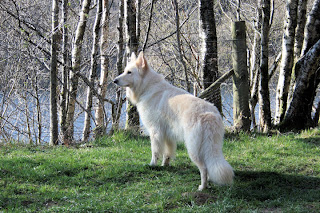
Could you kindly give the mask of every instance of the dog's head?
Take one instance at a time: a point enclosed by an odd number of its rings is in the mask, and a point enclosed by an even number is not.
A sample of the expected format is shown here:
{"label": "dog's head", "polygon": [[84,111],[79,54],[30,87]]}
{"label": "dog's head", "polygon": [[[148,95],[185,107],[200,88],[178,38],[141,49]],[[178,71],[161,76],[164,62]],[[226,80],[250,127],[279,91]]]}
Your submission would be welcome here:
{"label": "dog's head", "polygon": [[123,73],[114,79],[114,83],[121,87],[127,87],[132,88],[140,84],[142,80],[142,79],[147,72],[149,68],[146,60],[142,51],[140,53],[137,59],[136,56],[133,52],[130,59],[130,60]]}

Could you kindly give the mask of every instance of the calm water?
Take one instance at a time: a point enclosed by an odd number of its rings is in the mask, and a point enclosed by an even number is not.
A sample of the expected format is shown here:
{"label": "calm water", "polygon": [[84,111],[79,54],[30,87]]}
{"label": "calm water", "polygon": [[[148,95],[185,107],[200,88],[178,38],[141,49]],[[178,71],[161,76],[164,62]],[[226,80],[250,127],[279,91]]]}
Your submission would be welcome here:
{"label": "calm water", "polygon": [[[27,123],[29,123],[29,128],[32,134],[32,140],[36,140],[38,133],[37,111],[35,99],[28,97],[27,101],[19,99],[11,100],[3,100],[3,96],[0,96],[0,115],[4,114],[4,118],[0,124],[2,128],[0,131],[6,131],[0,135],[0,140],[4,138],[5,133],[10,137],[16,140],[18,139],[22,141],[28,142],[28,127]],[[48,93],[43,93],[40,97],[42,118],[41,122],[42,128],[42,138],[41,136],[42,143],[47,143],[49,140],[49,127],[50,123],[49,108],[49,97]],[[224,120],[226,126],[232,126],[233,122],[232,115],[232,90],[230,85],[225,84],[221,85]],[[75,114],[74,131],[74,140],[80,141],[82,137],[82,133],[84,122],[84,114],[82,109],[78,107]],[[122,109],[122,114],[120,120],[120,127],[124,128],[125,122],[125,103]],[[106,103],[105,106],[109,119],[111,116],[111,105]],[[274,98],[271,98],[271,105],[273,110],[275,105]],[[109,121],[108,130],[111,128],[111,120]],[[256,108],[256,115],[258,118],[258,105]],[[92,129],[94,129],[94,122],[91,121]],[[78,101],[83,104],[83,100]],[[92,110],[92,114],[94,118],[94,113]],[[107,97],[112,99],[114,97]],[[26,105],[28,109],[26,112]]]}

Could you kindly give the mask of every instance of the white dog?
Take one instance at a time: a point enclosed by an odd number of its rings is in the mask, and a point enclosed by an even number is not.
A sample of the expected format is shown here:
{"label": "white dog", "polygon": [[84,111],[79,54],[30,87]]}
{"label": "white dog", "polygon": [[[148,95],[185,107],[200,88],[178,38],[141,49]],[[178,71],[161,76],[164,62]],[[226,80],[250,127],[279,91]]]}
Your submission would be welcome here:
{"label": "white dog", "polygon": [[157,165],[158,158],[163,157],[162,165],[169,165],[170,160],[174,157],[176,149],[176,142],[184,141],[190,157],[194,163],[198,166],[201,176],[201,184],[198,190],[202,190],[206,188],[208,179],[219,185],[232,184],[234,174],[232,168],[224,158],[222,151],[224,132],[224,127],[221,115],[215,106],[190,94],[185,91],[174,86],[165,81],[163,76],[155,72],[148,64],[142,52],[141,51],[137,59],[133,52],[131,60],[125,69],[123,74],[114,79],[114,83],[122,87],[127,87],[127,96],[132,103],[136,105],[141,119],[150,134],[152,155],[150,166]]}

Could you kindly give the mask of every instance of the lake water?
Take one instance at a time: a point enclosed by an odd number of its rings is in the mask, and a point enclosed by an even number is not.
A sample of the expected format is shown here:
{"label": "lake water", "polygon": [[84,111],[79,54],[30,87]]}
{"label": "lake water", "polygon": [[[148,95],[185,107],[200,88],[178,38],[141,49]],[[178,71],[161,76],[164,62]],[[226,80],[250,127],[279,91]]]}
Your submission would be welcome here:
{"label": "lake water", "polygon": [[[4,114],[4,119],[0,119],[1,131],[0,140],[11,138],[17,140],[29,142],[28,127],[28,122],[31,134],[32,140],[35,141],[37,137],[38,133],[37,111],[36,106],[35,99],[29,97],[27,102],[21,99],[8,100],[4,100],[2,95],[0,97],[0,115]],[[224,122],[226,126],[233,126],[233,112],[232,106],[233,102],[231,84],[221,84],[221,90],[222,102],[223,106]],[[41,123],[42,129],[41,143],[46,143],[50,140],[49,131],[50,122],[49,105],[49,93],[43,93],[40,97],[42,119]],[[82,132],[84,124],[84,114],[82,109],[78,107],[75,114],[74,131],[74,139],[77,141],[81,141],[82,137]],[[124,103],[122,109],[122,113],[120,119],[120,127],[124,129],[126,117],[125,112],[126,107]],[[106,102],[105,107],[109,119],[111,116],[111,105]],[[108,120],[109,125],[107,129],[110,130],[111,126],[111,120]],[[274,99],[271,97],[271,105],[274,106]],[[256,108],[256,115],[258,118],[258,105]],[[79,102],[84,105],[84,101],[80,99]],[[94,122],[91,122],[92,130],[94,127]],[[94,117],[94,112],[92,112],[92,116]],[[110,99],[115,98],[111,96]],[[26,112],[26,105],[28,109]]]}

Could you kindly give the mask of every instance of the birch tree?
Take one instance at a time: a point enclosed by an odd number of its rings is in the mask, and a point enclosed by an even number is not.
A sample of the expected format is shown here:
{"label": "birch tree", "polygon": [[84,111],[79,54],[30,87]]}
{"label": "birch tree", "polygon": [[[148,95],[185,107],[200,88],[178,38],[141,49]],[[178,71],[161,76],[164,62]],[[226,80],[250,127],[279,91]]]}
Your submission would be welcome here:
{"label": "birch tree", "polygon": [[87,87],[86,107],[85,116],[83,134],[83,141],[87,141],[89,138],[92,117],[91,112],[92,109],[93,91],[92,91],[95,87],[95,83],[97,76],[97,59],[99,47],[99,34],[101,21],[102,11],[102,0],[97,0],[96,4],[97,4],[96,16],[95,21],[93,28],[93,44],[91,54],[91,64],[89,74],[89,82],[92,84],[88,86]]}
{"label": "birch tree", "polygon": [[[116,76],[120,75],[123,71],[123,65],[124,45],[124,41],[123,36],[124,38],[123,30],[124,10],[124,0],[119,0],[119,15],[118,32],[117,53],[117,69]],[[116,93],[116,103],[112,105],[112,124],[111,133],[119,129],[119,126],[121,111],[122,106],[124,101],[122,97],[122,93],[123,89],[119,87]]]}
{"label": "birch tree", "polygon": [[68,128],[66,132],[66,144],[68,144],[73,140],[74,126],[74,117],[76,100],[77,96],[78,86],[78,77],[77,73],[80,71],[81,59],[81,54],[82,44],[88,17],[91,0],[83,0],[82,4],[82,8],[80,13],[79,20],[75,34],[75,38],[74,40],[72,52],[72,71],[70,74],[70,82],[69,95],[70,93],[68,104],[68,109],[67,113],[66,122]]}
{"label": "birch tree", "polygon": [[107,87],[108,69],[109,61],[107,51],[108,45],[109,23],[109,9],[108,0],[102,0],[102,25],[100,43],[100,52],[101,70],[100,79],[98,87],[98,93],[100,97],[98,100],[98,103],[97,108],[95,113],[96,123],[95,136],[96,138],[101,136],[105,134],[106,128],[105,120],[104,99],[106,95]]}
{"label": "birch tree", "polygon": [[[125,0],[124,12],[125,16],[125,21],[126,37],[127,41],[126,42],[127,46],[126,47],[126,52],[128,58],[131,54],[131,53],[135,53],[137,55],[138,52],[139,42],[137,35],[138,35],[137,30],[137,14],[135,0]],[[137,110],[137,108],[131,104],[129,100],[127,100],[127,110],[126,129],[128,129],[134,131],[138,131],[140,127],[139,116]]]}
{"label": "birch tree", "polygon": [[294,60],[294,51],[295,31],[297,23],[297,12],[298,0],[288,0],[286,4],[286,16],[284,24],[284,30],[282,44],[282,57],[280,67],[280,71],[279,76],[276,93],[276,104],[275,123],[277,124],[283,120],[285,113],[287,109],[287,102],[289,90],[292,71]]}
{"label": "birch tree", "polygon": [[58,143],[58,127],[57,106],[57,96],[56,92],[57,88],[57,75],[58,69],[57,65],[58,49],[58,39],[59,41],[58,35],[59,13],[59,1],[57,0],[52,0],[52,26],[51,47],[51,59],[50,80],[50,145],[57,145]]}
{"label": "birch tree", "polygon": [[66,120],[68,101],[68,89],[69,67],[69,51],[68,44],[69,40],[68,33],[67,19],[68,15],[68,0],[62,0],[61,27],[62,25],[62,44],[61,49],[62,55],[61,78],[62,84],[60,88],[60,124],[62,143],[67,144],[67,127]]}
{"label": "birch tree", "polygon": [[315,0],[313,4],[313,6],[309,14],[308,15],[306,26],[305,28],[305,32],[303,44],[301,52],[301,56],[305,55],[309,50],[318,40],[320,36],[320,2],[319,0]]}
{"label": "birch tree", "polygon": [[320,55],[320,38],[305,55],[296,63],[295,68],[295,72],[298,72],[299,74],[296,79],[296,84],[294,90],[293,97],[286,115],[284,120],[281,124],[280,128],[282,129],[289,130],[294,129],[298,130],[303,129],[314,126],[311,116],[311,111],[315,95],[316,88],[320,81],[319,77]]}
{"label": "birch tree", "polygon": [[293,97],[287,112],[284,120],[281,124],[280,128],[285,129],[302,129],[310,127],[316,125],[314,124],[319,122],[311,118],[312,107],[316,93],[316,90],[320,82],[320,32],[319,33],[320,25],[320,0],[315,0],[312,8],[308,16],[307,21],[302,52],[301,51],[302,57],[298,61],[295,66],[294,71],[296,80],[294,86]]}
{"label": "birch tree", "polygon": [[259,68],[260,64],[261,42],[261,27],[262,15],[261,8],[259,5],[256,10],[256,16],[254,22],[254,37],[253,44],[251,52],[250,63],[250,94],[249,107],[250,105],[251,119],[254,130],[256,127],[255,108],[258,101],[258,90],[260,79],[260,70]]}
{"label": "birch tree", "polygon": [[260,128],[263,132],[267,132],[271,127],[271,113],[270,106],[269,87],[268,83],[269,83],[268,63],[269,57],[269,50],[268,52],[269,44],[269,31],[270,27],[269,23],[270,19],[270,0],[261,0],[260,5],[262,9],[262,15],[261,38],[261,51],[260,58],[261,56],[260,65],[260,73],[259,96],[259,100]]}
{"label": "birch tree", "polygon": [[[200,18],[200,37],[202,41],[202,67],[203,81],[204,89],[208,88],[209,86],[219,78],[218,65],[218,60],[217,39],[215,19],[214,8],[214,1],[210,0],[199,0]],[[220,86],[213,92],[211,100],[209,99],[218,109],[222,113],[221,95]]]}
{"label": "birch tree", "polygon": [[294,51],[294,53],[296,60],[300,57],[301,52],[304,38],[304,31],[306,23],[306,18],[307,4],[308,0],[299,0],[298,5],[298,9],[297,24],[295,36]]}

